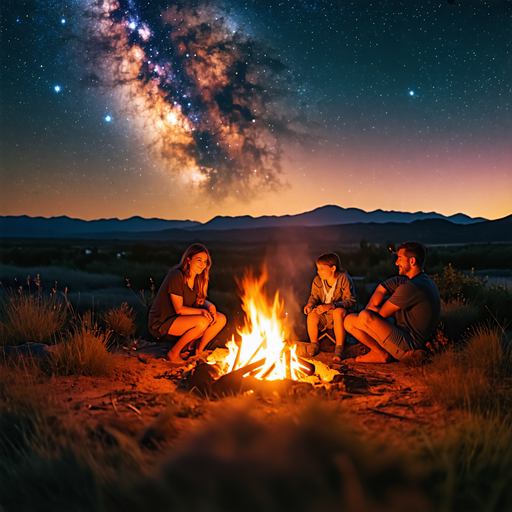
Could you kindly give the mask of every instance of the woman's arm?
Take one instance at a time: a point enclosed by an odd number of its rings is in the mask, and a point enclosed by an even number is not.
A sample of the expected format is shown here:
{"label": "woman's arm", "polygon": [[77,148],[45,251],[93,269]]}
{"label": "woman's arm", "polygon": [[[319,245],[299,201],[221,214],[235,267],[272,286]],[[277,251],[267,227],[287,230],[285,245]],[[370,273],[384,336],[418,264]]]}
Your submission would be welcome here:
{"label": "woman's arm", "polygon": [[213,315],[206,309],[201,308],[192,306],[193,307],[183,305],[183,297],[179,295],[170,294],[171,300],[176,314],[181,315],[203,315],[209,318],[210,322],[213,321]]}
{"label": "woman's arm", "polygon": [[209,301],[207,300],[205,300],[203,305],[203,309],[207,309],[212,316],[214,323],[217,319],[217,310],[215,305]]}

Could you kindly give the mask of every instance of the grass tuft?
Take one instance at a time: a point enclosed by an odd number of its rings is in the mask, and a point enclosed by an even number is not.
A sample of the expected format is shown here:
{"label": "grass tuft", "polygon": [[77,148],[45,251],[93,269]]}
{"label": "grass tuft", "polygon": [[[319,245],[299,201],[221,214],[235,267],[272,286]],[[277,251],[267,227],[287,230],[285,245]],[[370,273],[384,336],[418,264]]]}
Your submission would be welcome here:
{"label": "grass tuft", "polygon": [[123,302],[121,306],[110,309],[101,315],[101,318],[110,330],[123,337],[128,338],[134,335],[135,331],[135,314],[133,308],[129,307],[127,303]]}
{"label": "grass tuft", "polygon": [[111,331],[103,331],[98,328],[91,315],[87,315],[78,319],[74,331],[68,333],[56,347],[54,353],[48,362],[50,371],[57,374],[66,375],[107,376],[112,373],[116,366],[115,356],[109,350]]}
{"label": "grass tuft", "polygon": [[43,343],[51,343],[55,337],[65,326],[67,316],[66,305],[62,299],[57,295],[55,289],[50,295],[44,294],[37,279],[38,288],[35,293],[24,291],[22,287],[15,291],[8,291],[5,298],[0,302],[0,344],[20,345],[28,342]]}

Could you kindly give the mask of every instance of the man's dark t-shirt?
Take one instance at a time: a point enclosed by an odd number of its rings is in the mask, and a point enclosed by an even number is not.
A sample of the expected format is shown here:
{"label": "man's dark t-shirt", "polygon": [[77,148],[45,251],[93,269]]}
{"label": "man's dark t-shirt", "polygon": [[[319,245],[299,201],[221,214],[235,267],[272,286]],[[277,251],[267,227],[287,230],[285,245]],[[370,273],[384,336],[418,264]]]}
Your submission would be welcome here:
{"label": "man's dark t-shirt", "polygon": [[394,315],[397,328],[410,333],[419,348],[424,348],[430,337],[435,331],[439,322],[441,306],[439,292],[435,283],[422,271],[411,279],[406,276],[399,276],[389,279],[382,283],[389,296],[389,301],[400,308]]}
{"label": "man's dark t-shirt", "polygon": [[149,313],[148,325],[150,332],[155,338],[159,338],[167,334],[173,322],[178,316],[173,306],[171,298],[171,294],[183,297],[183,305],[190,307],[194,306],[197,296],[197,286],[194,282],[194,287],[191,291],[186,282],[185,277],[180,269],[174,269],[169,272],[157,293],[156,297]]}

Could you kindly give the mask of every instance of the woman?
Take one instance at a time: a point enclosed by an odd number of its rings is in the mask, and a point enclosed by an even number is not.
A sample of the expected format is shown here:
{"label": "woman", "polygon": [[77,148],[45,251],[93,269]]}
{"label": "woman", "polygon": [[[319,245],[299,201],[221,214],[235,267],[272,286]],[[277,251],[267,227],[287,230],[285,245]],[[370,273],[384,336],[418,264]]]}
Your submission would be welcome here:
{"label": "woman", "polygon": [[313,280],[310,297],[307,304],[304,308],[304,312],[307,316],[307,326],[310,343],[318,343],[319,330],[325,328],[334,330],[336,344],[332,360],[340,363],[346,337],[346,333],[343,323],[347,312],[352,312],[356,301],[354,285],[349,275],[341,266],[341,261],[337,253],[327,253],[319,256],[316,262],[318,276]]}
{"label": "woman", "polygon": [[197,243],[190,246],[185,252],[179,264],[170,271],[159,289],[154,302],[149,313],[149,331],[157,339],[166,335],[179,336],[178,340],[168,353],[168,358],[171,362],[180,364],[185,362],[181,355],[183,350],[189,351],[195,348],[197,353],[203,351],[208,344],[222,329],[226,323],[226,317],[221,313],[217,312],[215,305],[206,300],[211,262],[211,258],[205,246]]}

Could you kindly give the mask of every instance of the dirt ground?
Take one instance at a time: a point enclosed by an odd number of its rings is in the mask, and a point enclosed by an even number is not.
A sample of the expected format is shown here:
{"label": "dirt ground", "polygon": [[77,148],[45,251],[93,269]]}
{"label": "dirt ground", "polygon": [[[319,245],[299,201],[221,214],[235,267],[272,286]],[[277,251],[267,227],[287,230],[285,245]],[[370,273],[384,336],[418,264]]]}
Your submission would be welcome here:
{"label": "dirt ground", "polygon": [[[59,410],[73,422],[84,426],[91,432],[103,432],[111,426],[142,441],[172,406],[179,396],[182,409],[186,401],[186,411],[177,415],[172,443],[206,423],[213,409],[222,406],[224,399],[201,395],[190,388],[187,378],[204,359],[205,355],[192,357],[184,366],[177,367],[164,359],[168,348],[159,344],[140,341],[117,351],[118,367],[110,378],[76,376],[51,378],[49,391],[59,405]],[[453,413],[431,402],[421,381],[421,368],[407,366],[398,362],[384,365],[355,363],[354,357],[363,351],[362,345],[347,345],[341,364],[332,364],[332,353],[322,352],[308,360],[314,363],[319,361],[339,372],[334,382],[313,387],[309,384],[291,384],[286,387],[284,394],[300,394],[304,399],[319,400],[327,407],[342,408],[355,431],[384,438],[388,444],[403,445],[414,440],[419,430],[429,433],[445,427],[452,419]],[[285,389],[270,385],[267,395],[261,392],[257,402],[263,413],[269,409],[270,398]]]}

